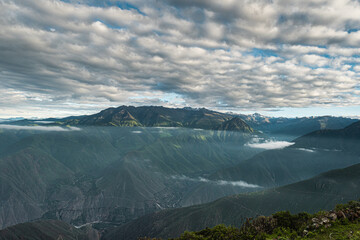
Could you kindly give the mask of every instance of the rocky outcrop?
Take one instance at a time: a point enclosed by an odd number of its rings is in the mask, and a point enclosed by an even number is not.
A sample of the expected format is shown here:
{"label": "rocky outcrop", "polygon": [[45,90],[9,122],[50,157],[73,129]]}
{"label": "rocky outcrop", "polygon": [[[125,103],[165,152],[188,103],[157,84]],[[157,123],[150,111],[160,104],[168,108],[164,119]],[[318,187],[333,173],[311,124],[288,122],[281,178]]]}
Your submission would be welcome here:
{"label": "rocky outcrop", "polygon": [[311,219],[311,223],[307,225],[305,230],[304,231],[304,235],[305,235],[310,231],[315,231],[320,228],[323,227],[328,228],[332,226],[336,221],[343,220],[348,220],[352,222],[354,221],[358,221],[360,217],[360,203],[355,201],[345,205],[339,205],[338,204],[337,209],[327,212],[323,212],[317,216]]}
{"label": "rocky outcrop", "polygon": [[243,226],[241,227],[241,231],[247,233],[249,232],[271,234],[274,233],[276,229],[280,227],[287,228],[298,231],[301,230],[303,237],[307,236],[310,232],[315,233],[319,231],[323,228],[330,228],[336,223],[340,221],[345,221],[356,222],[360,220],[360,202],[352,201],[347,204],[341,204],[336,206],[335,210],[327,211],[322,211],[313,215],[303,213],[292,215],[288,212],[280,212],[270,216],[269,217],[261,216],[254,219],[251,218],[247,219]]}

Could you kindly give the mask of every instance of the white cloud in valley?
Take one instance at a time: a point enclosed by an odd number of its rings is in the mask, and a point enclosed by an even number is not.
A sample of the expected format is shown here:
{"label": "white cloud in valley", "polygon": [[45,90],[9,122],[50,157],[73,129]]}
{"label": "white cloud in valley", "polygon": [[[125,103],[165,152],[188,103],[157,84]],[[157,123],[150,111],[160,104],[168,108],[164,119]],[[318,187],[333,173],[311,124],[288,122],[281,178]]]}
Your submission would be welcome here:
{"label": "white cloud in valley", "polygon": [[261,188],[261,186],[254,184],[248,183],[244,181],[236,181],[218,180],[211,180],[201,177],[197,178],[193,178],[183,175],[175,175],[171,177],[173,179],[185,181],[197,182],[202,183],[206,183],[218,185],[223,186],[227,185],[232,186],[246,188]]}
{"label": "white cloud in valley", "polygon": [[126,2],[112,1],[80,1],[40,0],[34,1],[12,0],[0,0],[0,102],[1,116],[46,116],[50,114],[55,116],[78,115],[121,104],[207,107],[219,110],[241,110],[330,106],[358,106],[360,101],[360,73],[359,69],[360,57],[360,2],[356,0],[298,0],[294,1],[278,0],[235,1],[195,0],[131,0]]}
{"label": "white cloud in valley", "polygon": [[292,142],[282,141],[264,141],[266,142],[261,142],[247,143],[246,146],[253,148],[257,148],[269,150],[274,149],[281,149],[292,145],[296,143]]}

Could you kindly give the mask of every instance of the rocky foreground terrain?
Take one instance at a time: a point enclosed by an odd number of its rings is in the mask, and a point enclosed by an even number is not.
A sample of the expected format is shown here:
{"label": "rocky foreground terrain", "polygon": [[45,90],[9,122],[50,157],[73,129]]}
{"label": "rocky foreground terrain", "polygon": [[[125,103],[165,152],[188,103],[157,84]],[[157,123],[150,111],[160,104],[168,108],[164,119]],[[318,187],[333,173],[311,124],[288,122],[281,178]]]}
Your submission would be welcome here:
{"label": "rocky foreground terrain", "polygon": [[[322,211],[314,214],[302,213],[293,215],[288,211],[278,212],[268,217],[262,216],[253,219],[249,218],[241,228],[229,227],[221,225],[195,232],[185,232],[180,237],[172,240],[210,240],[214,239],[221,240],[226,240],[269,239],[354,239],[360,239],[360,202],[352,201],[347,204],[338,204],[335,209],[330,211]],[[140,240],[157,240],[145,237]]]}

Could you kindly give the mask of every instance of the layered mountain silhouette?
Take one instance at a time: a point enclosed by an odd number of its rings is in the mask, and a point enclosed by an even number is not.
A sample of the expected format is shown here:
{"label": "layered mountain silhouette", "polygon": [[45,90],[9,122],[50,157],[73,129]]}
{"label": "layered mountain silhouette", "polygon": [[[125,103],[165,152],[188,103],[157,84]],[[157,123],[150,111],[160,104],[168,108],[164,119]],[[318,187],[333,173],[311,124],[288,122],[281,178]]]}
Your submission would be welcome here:
{"label": "layered mountain silhouette", "polygon": [[342,117],[327,116],[311,117],[290,118],[280,117],[268,117],[260,115],[255,113],[250,115],[239,115],[240,119],[241,118],[253,128],[262,131],[266,133],[271,133],[281,135],[301,136],[318,130],[325,129],[340,129],[345,127],[359,120]]}
{"label": "layered mountain silhouette", "polygon": [[[346,128],[337,130],[319,130],[294,140],[294,144],[289,147],[282,149],[271,150],[262,152],[232,167],[219,170],[209,176],[209,179],[216,181],[224,181],[233,182],[242,181],[267,188],[276,187],[301,181],[312,177],[318,174],[334,169],[347,167],[360,162],[360,122],[356,122]],[[232,185],[222,186],[214,186],[204,183],[202,183],[193,188],[182,201],[183,206],[198,204],[214,200],[220,196],[225,196],[237,193],[238,190]]]}
{"label": "layered mountain silhouette", "polygon": [[[221,223],[238,225],[247,217],[262,214],[270,214],[277,210],[314,211],[357,198],[357,187],[356,176],[360,159],[360,123],[348,118],[325,117],[293,119],[285,118],[267,118],[258,114],[245,116],[229,113],[220,113],[205,109],[174,109],[159,107],[123,107],[111,108],[94,115],[41,121],[35,120],[21,120],[10,124],[25,125],[63,126],[62,131],[47,131],[0,128],[0,229],[23,222],[36,221],[15,227],[27,231],[34,228],[40,235],[42,226],[47,226],[51,229],[71,228],[69,224],[77,226],[97,222],[102,230],[110,227],[121,226],[113,231],[106,230],[105,239],[117,239],[114,237],[158,236],[163,237],[176,236],[185,230],[196,230]],[[293,140],[293,145],[282,149],[267,150],[254,147],[254,143],[272,143],[279,134],[284,134],[287,141],[301,132],[306,134]],[[79,238],[88,232],[79,231]],[[64,126],[78,126],[78,128],[68,128]],[[330,200],[323,196],[334,196]],[[330,127],[342,129],[323,129]],[[317,130],[308,134],[311,129]],[[225,196],[240,194],[230,197]],[[52,222],[47,219],[57,220]]]}
{"label": "layered mountain silhouette", "polygon": [[110,231],[102,238],[107,240],[118,239],[137,239],[144,236],[151,237],[160,237],[165,239],[178,236],[185,231],[195,231],[221,224],[231,225],[239,227],[245,222],[246,218],[264,215],[269,215],[275,212],[288,210],[293,213],[304,212],[312,213],[322,210],[328,210],[333,208],[336,204],[343,203],[360,198],[360,163],[348,168],[330,171],[310,179],[282,187],[254,193],[237,195],[223,198],[207,204],[197,205],[189,207],[163,211],[145,216],[118,228]]}
{"label": "layered mountain silhouette", "polygon": [[[233,182],[238,181],[244,181],[269,187],[285,185],[289,183],[295,183],[286,186],[254,193],[238,195],[223,198],[211,203],[172,210],[166,210],[140,218],[109,233],[104,239],[115,239],[115,237],[126,239],[134,239],[139,236],[160,237],[175,237],[187,230],[197,230],[223,223],[229,225],[241,225],[247,217],[253,217],[259,215],[267,215],[280,210],[290,210],[294,212],[306,211],[313,212],[323,209],[330,209],[337,203],[343,203],[360,197],[360,180],[359,176],[360,170],[360,131],[360,121],[340,130],[319,130],[295,140],[295,144],[285,149],[266,151],[257,155],[250,159],[242,162],[235,167],[216,172],[210,179]],[[196,187],[194,197],[188,198],[198,200],[200,196],[212,195],[217,188],[204,184]],[[332,169],[336,169],[325,173],[321,173]],[[189,205],[196,204],[193,200]],[[348,166],[344,169],[338,169]],[[310,177],[320,174],[316,177]]]}
{"label": "layered mountain silhouette", "polygon": [[169,108],[158,106],[143,106],[139,107],[129,106],[121,106],[116,108],[108,108],[96,114],[85,116],[73,116],[60,119],[53,118],[43,119],[43,123],[37,120],[30,120],[26,119],[12,122],[7,121],[6,123],[12,123],[26,125],[34,125],[38,124],[49,125],[59,125],[64,126],[68,125],[77,126],[115,126],[138,127],[178,127],[195,128],[215,130],[224,130],[253,132],[254,129],[262,132],[287,136],[286,139],[290,140],[294,137],[298,137],[317,130],[324,129],[340,129],[349,125],[357,120],[348,118],[327,116],[317,117],[288,118],[280,117],[267,117],[256,113],[249,115],[230,113],[223,113],[201,108],[196,109],[192,108]]}
{"label": "layered mountain silhouette", "polygon": [[[199,178],[222,168],[231,166],[256,154],[260,150],[251,148],[244,145],[253,136],[247,133],[230,131],[211,131],[186,129],[136,128],[88,127],[77,131],[51,132],[12,130],[3,130],[0,134],[0,140],[8,139],[7,147],[0,154],[0,224],[1,228],[22,222],[43,218],[59,219],[71,223],[80,225],[88,222],[99,221],[121,224],[143,215],[165,208],[181,206],[181,200],[191,187],[200,183]],[[184,177],[192,181],[183,181]]]}

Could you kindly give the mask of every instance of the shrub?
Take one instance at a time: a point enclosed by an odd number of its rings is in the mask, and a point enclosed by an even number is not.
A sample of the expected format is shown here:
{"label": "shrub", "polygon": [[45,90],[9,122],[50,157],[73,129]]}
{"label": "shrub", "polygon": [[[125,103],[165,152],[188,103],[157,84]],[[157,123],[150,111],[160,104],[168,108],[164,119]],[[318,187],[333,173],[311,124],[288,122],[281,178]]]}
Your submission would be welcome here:
{"label": "shrub", "polygon": [[293,215],[288,211],[284,211],[273,214],[273,216],[277,221],[277,225],[278,227],[289,228],[289,229],[297,231],[302,230],[302,228],[306,226],[307,222],[311,219],[311,215],[307,213],[301,213]]}

